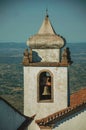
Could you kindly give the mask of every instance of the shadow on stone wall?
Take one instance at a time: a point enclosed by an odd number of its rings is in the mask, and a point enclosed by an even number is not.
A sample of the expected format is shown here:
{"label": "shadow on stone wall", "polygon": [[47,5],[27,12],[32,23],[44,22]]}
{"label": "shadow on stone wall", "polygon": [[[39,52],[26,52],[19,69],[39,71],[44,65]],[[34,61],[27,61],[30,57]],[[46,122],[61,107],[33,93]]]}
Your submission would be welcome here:
{"label": "shadow on stone wall", "polygon": [[39,56],[37,52],[33,51],[32,52],[32,62],[41,62],[42,58]]}

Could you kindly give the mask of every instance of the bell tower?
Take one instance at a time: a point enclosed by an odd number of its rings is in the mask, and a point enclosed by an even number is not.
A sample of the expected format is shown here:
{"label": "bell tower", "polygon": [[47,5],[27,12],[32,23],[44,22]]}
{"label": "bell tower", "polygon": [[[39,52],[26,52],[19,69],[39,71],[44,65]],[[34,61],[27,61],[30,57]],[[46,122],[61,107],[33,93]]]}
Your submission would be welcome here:
{"label": "bell tower", "polygon": [[[46,15],[41,27],[40,28],[38,32],[38,33],[31,37],[27,40],[27,45],[28,45],[30,49],[26,49],[24,53],[23,63],[24,73],[24,114],[31,116],[35,114],[36,114],[35,118],[37,119],[42,118],[59,110],[66,108],[68,105],[68,66],[70,63],[68,59],[68,53],[67,49],[64,49],[62,56],[60,52],[62,47],[64,46],[65,42],[64,38],[61,36],[56,34],[56,33],[52,26],[48,15]],[[34,121],[33,126],[31,126],[31,129],[36,129],[36,124]],[[30,130],[30,126],[29,129]]]}

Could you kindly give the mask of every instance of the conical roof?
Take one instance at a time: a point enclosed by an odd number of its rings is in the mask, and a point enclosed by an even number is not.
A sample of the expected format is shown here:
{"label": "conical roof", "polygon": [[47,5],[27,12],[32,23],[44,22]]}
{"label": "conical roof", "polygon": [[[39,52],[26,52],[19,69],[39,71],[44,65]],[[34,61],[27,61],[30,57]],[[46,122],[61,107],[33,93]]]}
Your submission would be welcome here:
{"label": "conical roof", "polygon": [[41,28],[39,29],[38,34],[55,34],[55,32],[49,20],[48,15],[46,15],[45,19],[42,24]]}
{"label": "conical roof", "polygon": [[46,15],[46,16],[42,24],[42,25],[39,30],[37,34],[33,36],[28,39],[27,43],[30,47],[30,48],[35,49],[38,48],[36,49],[44,48],[42,49],[51,48],[59,48],[63,47],[64,43],[64,39],[60,36],[56,34],[50,22],[48,15]]}

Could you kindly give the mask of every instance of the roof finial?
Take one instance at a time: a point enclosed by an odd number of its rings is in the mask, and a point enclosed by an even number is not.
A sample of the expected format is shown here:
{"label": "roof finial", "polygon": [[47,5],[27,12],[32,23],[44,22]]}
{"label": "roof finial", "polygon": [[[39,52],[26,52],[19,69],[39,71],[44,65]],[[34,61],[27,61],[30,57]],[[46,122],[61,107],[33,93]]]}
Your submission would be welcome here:
{"label": "roof finial", "polygon": [[46,17],[48,17],[48,9],[46,7]]}

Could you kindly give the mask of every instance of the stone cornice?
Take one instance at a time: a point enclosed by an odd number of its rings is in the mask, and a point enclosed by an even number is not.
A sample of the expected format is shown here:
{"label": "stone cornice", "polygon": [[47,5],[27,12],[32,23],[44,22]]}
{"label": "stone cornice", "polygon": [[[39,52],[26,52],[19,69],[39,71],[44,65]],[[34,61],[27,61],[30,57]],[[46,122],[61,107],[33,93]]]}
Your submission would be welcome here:
{"label": "stone cornice", "polygon": [[23,63],[24,66],[32,66],[35,67],[33,66],[40,67],[67,67],[71,64],[67,63],[63,63],[57,62],[37,62],[35,63],[30,63],[26,64],[28,63]]}

